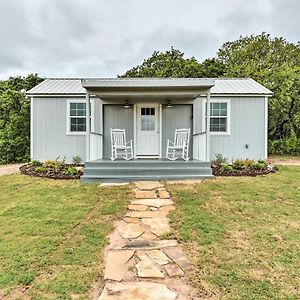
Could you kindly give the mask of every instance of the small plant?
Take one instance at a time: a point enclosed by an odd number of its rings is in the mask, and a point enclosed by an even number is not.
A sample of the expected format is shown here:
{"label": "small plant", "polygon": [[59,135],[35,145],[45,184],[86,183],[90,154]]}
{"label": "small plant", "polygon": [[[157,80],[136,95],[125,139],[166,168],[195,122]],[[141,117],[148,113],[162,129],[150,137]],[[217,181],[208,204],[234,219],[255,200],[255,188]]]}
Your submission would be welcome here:
{"label": "small plant", "polygon": [[256,169],[257,170],[262,170],[266,168],[267,166],[266,164],[258,161],[259,162],[256,162],[252,164],[252,168]]}
{"label": "small plant", "polygon": [[221,154],[216,154],[215,157],[216,157],[215,161],[217,165],[221,165],[227,163],[227,158],[226,158]]}
{"label": "small plant", "polygon": [[30,163],[31,165],[35,167],[42,166],[42,163],[40,161],[36,160],[32,160]]}
{"label": "small plant", "polygon": [[251,167],[254,162],[255,164],[255,161],[254,160],[246,159],[245,161],[244,159],[244,164],[246,169]]}
{"label": "small plant", "polygon": [[45,167],[41,166],[37,166],[35,169],[36,172],[39,173],[46,173],[47,171],[47,169]]}
{"label": "small plant", "polygon": [[233,170],[233,166],[227,163],[223,163],[221,166],[223,172],[232,172]]}
{"label": "small plant", "polygon": [[56,162],[58,161],[54,160],[48,160],[44,162],[43,165],[44,168],[53,169],[55,169],[56,165]]}
{"label": "small plant", "polygon": [[265,160],[258,160],[258,163],[263,164],[266,168],[268,166],[268,162]]}
{"label": "small plant", "polygon": [[66,174],[70,176],[74,176],[78,174],[78,171],[76,167],[72,166],[70,168],[69,166],[65,173]]}
{"label": "small plant", "polygon": [[72,159],[73,163],[73,164],[78,165],[82,163],[82,158],[78,155],[75,156],[74,155]]}
{"label": "small plant", "polygon": [[242,170],[246,168],[246,164],[244,160],[238,159],[234,161],[233,161],[232,165],[234,169],[238,170]]}

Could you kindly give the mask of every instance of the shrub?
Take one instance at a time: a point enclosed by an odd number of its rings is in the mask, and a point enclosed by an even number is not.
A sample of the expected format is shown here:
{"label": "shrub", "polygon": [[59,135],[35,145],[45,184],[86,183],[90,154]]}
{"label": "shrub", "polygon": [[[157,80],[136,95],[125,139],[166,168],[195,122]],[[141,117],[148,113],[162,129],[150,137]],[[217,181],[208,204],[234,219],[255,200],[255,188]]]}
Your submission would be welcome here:
{"label": "shrub", "polygon": [[223,163],[221,166],[223,172],[232,172],[233,170],[233,166],[232,166],[227,163]]}
{"label": "shrub", "polygon": [[43,163],[43,167],[51,169],[55,169],[56,165],[56,161],[54,160],[48,160]]}
{"label": "shrub", "polygon": [[31,165],[35,167],[42,166],[42,163],[40,161],[36,160],[32,160],[30,163]]}
{"label": "shrub", "polygon": [[215,162],[217,165],[221,165],[227,163],[227,158],[223,157],[223,155],[221,154],[216,154],[215,157],[216,157]]}
{"label": "shrub", "polygon": [[55,160],[48,160],[43,163],[43,167],[46,167],[44,168],[56,171],[64,171],[66,168],[66,164],[64,160],[63,161]]}
{"label": "shrub", "polygon": [[269,141],[268,145],[270,154],[277,154],[282,155],[286,154],[295,155],[300,155],[300,139],[295,136],[292,136],[292,137],[280,140],[270,141]]}
{"label": "shrub", "polygon": [[265,165],[263,166],[266,167],[268,166],[268,162],[265,160],[258,160],[258,163]]}
{"label": "shrub", "polygon": [[78,171],[76,167],[72,166],[70,168],[69,166],[65,173],[66,174],[70,176],[74,176],[78,174]]}
{"label": "shrub", "polygon": [[245,168],[247,168],[251,167],[254,162],[255,164],[255,161],[254,160],[246,159],[245,161],[244,159],[244,164]]}
{"label": "shrub", "polygon": [[265,162],[261,163],[263,162],[256,162],[252,164],[252,168],[253,168],[257,170],[261,170],[265,169],[267,165],[266,166]]}
{"label": "shrub", "polygon": [[244,160],[238,159],[234,161],[233,161],[232,165],[234,169],[238,170],[242,170],[246,168],[247,166],[247,165]]}
{"label": "shrub", "polygon": [[47,171],[47,169],[45,167],[41,166],[37,166],[35,169],[36,172],[39,173],[46,173]]}
{"label": "shrub", "polygon": [[81,164],[82,160],[82,158],[78,155],[74,156],[73,156],[72,160],[75,165],[77,165]]}

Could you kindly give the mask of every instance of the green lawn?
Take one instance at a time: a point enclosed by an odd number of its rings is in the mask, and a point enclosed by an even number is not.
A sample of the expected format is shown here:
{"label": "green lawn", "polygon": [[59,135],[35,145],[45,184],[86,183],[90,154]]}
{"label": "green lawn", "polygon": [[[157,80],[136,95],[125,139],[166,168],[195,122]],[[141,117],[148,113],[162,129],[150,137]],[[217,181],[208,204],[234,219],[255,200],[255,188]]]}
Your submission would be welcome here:
{"label": "green lawn", "polygon": [[276,174],[251,178],[218,178],[214,180],[208,180],[195,186],[177,185],[168,185],[168,187],[175,199],[178,208],[171,214],[172,224],[175,231],[173,235],[185,245],[189,256],[194,266],[190,278],[198,289],[200,296],[225,299],[300,299],[300,167],[280,167],[280,171]]}
{"label": "green lawn", "polygon": [[113,228],[113,220],[117,218],[125,211],[127,202],[131,196],[130,188],[109,188],[101,189],[95,185],[80,185],[78,181],[58,181],[35,178],[19,175],[0,176],[0,300],[2,295],[7,299],[26,299],[26,297],[33,299],[81,299],[92,298],[93,284],[101,277],[102,267],[102,250],[106,243],[106,237]]}

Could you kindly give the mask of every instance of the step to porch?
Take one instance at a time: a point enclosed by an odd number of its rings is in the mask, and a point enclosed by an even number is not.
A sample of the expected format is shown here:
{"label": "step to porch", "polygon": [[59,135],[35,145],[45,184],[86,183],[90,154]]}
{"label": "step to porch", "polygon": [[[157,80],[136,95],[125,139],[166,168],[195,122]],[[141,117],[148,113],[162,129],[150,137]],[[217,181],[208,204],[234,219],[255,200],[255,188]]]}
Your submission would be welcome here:
{"label": "step to porch", "polygon": [[195,160],[183,161],[153,160],[134,160],[128,161],[120,160],[116,161],[106,160],[99,160],[85,163],[84,175],[81,178],[81,182],[85,183],[104,182],[122,182],[148,180],[175,180],[186,179],[209,178],[213,177],[210,163]]}

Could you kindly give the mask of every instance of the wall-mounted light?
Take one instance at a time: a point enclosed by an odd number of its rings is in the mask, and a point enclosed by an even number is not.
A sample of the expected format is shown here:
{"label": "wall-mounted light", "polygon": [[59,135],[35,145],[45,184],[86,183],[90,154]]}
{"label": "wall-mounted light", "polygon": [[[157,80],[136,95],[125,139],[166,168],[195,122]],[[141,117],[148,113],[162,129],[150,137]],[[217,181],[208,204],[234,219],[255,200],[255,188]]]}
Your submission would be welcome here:
{"label": "wall-mounted light", "polygon": [[130,105],[128,100],[126,100],[126,102],[124,104],[124,108],[127,109],[131,107],[131,105]]}
{"label": "wall-mounted light", "polygon": [[171,104],[170,100],[168,100],[166,106],[166,108],[172,108],[172,102]]}

